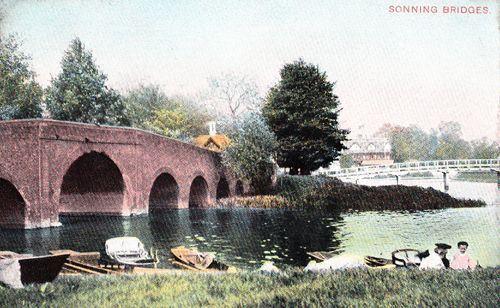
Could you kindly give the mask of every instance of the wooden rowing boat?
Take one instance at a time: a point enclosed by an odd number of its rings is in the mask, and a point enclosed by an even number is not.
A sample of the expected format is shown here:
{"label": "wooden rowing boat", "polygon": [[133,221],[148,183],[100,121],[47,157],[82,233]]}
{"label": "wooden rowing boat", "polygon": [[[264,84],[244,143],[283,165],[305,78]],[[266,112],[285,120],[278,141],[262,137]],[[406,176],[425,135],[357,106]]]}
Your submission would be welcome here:
{"label": "wooden rowing boat", "polygon": [[215,258],[212,254],[204,252],[199,252],[194,249],[187,248],[184,246],[177,246],[179,247],[172,248],[171,252],[175,259],[172,262],[173,264],[182,268],[194,271],[228,271],[230,272],[235,271],[235,268],[227,265],[215,259]]}
{"label": "wooden rowing boat", "polygon": [[5,252],[0,255],[0,259],[17,261],[19,264],[19,272],[16,274],[20,276],[20,280],[23,285],[33,283],[44,283],[53,281],[58,275],[62,269],[63,266],[69,256],[69,254],[46,255],[40,256],[22,255],[10,252],[11,253],[5,253]]}
{"label": "wooden rowing boat", "polygon": [[[392,268],[393,266],[392,260],[378,257],[370,256],[365,256],[364,258],[364,262],[368,267],[375,268]],[[338,255],[333,252],[318,251],[314,252],[307,252],[307,254],[315,259],[320,262],[322,262],[329,259],[334,257]]]}
{"label": "wooden rowing boat", "polygon": [[420,252],[419,250],[406,248],[404,249],[400,249],[396,250],[391,253],[392,257],[392,261],[396,266],[401,267],[418,267],[420,264],[423,258],[429,255],[428,251]]}
{"label": "wooden rowing boat", "polygon": [[335,256],[335,253],[333,252],[319,251],[315,251],[317,252],[307,252],[308,255],[312,257],[318,261],[324,261],[331,258]]}
{"label": "wooden rowing boat", "polygon": [[[392,252],[392,259],[388,259],[380,257],[370,256],[364,256],[364,262],[369,268],[390,269],[398,266],[401,267],[410,267],[415,264],[415,265],[419,265],[419,259],[415,259],[414,256],[418,256],[418,251],[414,249],[402,249]],[[307,254],[315,259],[320,262],[322,262],[336,256],[334,252],[317,251],[315,252],[307,252]]]}
{"label": "wooden rowing boat", "polygon": [[371,256],[365,256],[364,258],[365,264],[369,266],[370,267],[381,267],[394,264],[393,263],[392,261],[393,260],[384,258]]}
{"label": "wooden rowing boat", "polygon": [[64,253],[69,254],[69,256],[63,266],[63,270],[61,273],[66,275],[85,274],[89,275],[112,274],[118,273],[118,271],[105,268],[99,266],[98,261],[100,258],[100,252],[81,252],[70,250],[52,250],[48,252],[53,255]]}

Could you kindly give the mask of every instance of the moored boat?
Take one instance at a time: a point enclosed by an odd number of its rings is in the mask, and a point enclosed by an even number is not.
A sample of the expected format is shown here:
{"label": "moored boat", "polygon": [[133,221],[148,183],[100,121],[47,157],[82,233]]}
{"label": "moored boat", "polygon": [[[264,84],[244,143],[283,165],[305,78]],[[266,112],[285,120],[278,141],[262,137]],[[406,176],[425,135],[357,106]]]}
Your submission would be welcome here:
{"label": "moored boat", "polygon": [[400,249],[396,250],[391,253],[392,257],[392,262],[398,267],[407,267],[405,268],[418,267],[420,264],[422,259],[430,254],[428,251],[420,252],[419,250],[406,248],[404,249]]}
{"label": "moored boat", "polygon": [[317,251],[313,252],[307,252],[308,255],[312,257],[317,261],[324,261],[335,256],[336,254],[333,252],[320,251]]}
{"label": "moored boat", "polygon": [[69,255],[69,254],[44,255],[42,256],[21,255],[10,252],[6,253],[0,254],[0,277],[2,277],[1,281],[14,287],[21,287],[26,284],[51,282],[57,277],[61,270]]}
{"label": "moored boat", "polygon": [[394,264],[391,259],[388,259],[379,257],[369,256],[365,256],[364,258],[365,264],[369,266],[370,267],[383,267],[388,265],[392,265]]}
{"label": "moored boat", "polygon": [[157,255],[153,253],[152,248],[150,253],[147,252],[142,242],[137,237],[119,237],[106,240],[105,247],[106,255],[99,260],[100,265],[122,265],[129,268],[138,267],[156,267],[159,261]]}
{"label": "moored boat", "polygon": [[[399,249],[391,253],[391,259],[384,258],[380,257],[370,256],[364,256],[364,263],[370,268],[388,269],[398,267],[405,267],[407,268],[418,267],[420,263],[422,258],[426,256],[426,252],[420,252],[419,250],[406,248],[404,249]],[[333,252],[318,251],[314,252],[308,252],[306,253],[316,260],[322,262],[326,260],[331,259],[337,255]]]}
{"label": "moored boat", "polygon": [[64,249],[66,250],[52,250],[48,252],[53,255],[65,253],[69,254],[68,258],[64,264],[61,273],[63,275],[82,275],[80,274],[88,275],[111,274],[118,273],[118,270],[109,269],[100,267],[98,263],[100,256],[100,252],[81,252],[70,250]]}
{"label": "moored boat", "polygon": [[225,264],[215,259],[214,255],[209,253],[203,252],[199,252],[194,249],[187,248],[184,246],[177,246],[179,247],[171,248],[171,252],[174,257],[173,264],[186,269],[196,271],[226,271],[231,272],[237,270],[233,267]]}

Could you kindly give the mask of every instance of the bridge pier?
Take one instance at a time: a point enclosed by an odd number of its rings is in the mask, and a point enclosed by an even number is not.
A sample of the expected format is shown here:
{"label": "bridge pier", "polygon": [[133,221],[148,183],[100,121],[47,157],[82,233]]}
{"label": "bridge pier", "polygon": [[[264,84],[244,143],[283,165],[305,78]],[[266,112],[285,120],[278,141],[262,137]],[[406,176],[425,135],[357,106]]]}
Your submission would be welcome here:
{"label": "bridge pier", "polygon": [[442,171],[443,177],[444,190],[447,191],[449,190],[449,186],[447,182],[447,176],[448,172],[446,171]]}

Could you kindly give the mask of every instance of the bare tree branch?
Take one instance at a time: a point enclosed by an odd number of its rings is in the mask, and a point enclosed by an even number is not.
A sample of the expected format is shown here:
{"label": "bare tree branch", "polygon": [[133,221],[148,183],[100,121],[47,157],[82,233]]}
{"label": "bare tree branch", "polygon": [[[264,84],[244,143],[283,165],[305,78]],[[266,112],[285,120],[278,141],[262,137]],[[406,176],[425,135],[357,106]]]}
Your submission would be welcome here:
{"label": "bare tree branch", "polygon": [[246,76],[241,76],[229,73],[227,73],[217,77],[213,77],[209,79],[210,92],[208,101],[212,108],[216,111],[219,116],[229,116],[233,119],[248,111],[255,110],[262,99],[259,94],[255,83],[251,79]]}

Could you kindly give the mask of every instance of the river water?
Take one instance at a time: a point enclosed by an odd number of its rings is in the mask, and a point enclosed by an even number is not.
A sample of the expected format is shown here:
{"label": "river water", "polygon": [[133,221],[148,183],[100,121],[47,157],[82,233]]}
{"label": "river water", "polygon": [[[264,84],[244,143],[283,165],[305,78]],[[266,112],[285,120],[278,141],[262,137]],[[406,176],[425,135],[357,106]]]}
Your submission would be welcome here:
{"label": "river water", "polygon": [[[340,213],[275,209],[190,209],[165,211],[144,216],[122,217],[89,216],[85,217],[61,217],[63,227],[31,230],[0,230],[0,249],[26,253],[43,254],[52,249],[71,249],[79,251],[103,251],[105,239],[117,236],[135,236],[141,239],[147,248],[153,247],[159,251],[162,267],[169,267],[169,248],[178,245],[196,247],[200,250],[216,252],[218,257],[233,265],[246,268],[256,268],[265,260],[272,260],[279,266],[287,265],[304,266],[308,261],[307,251],[327,250],[342,254],[369,255],[389,257],[391,251],[400,248],[430,249],[437,242],[444,242],[454,245],[461,240],[469,241],[469,253],[484,266],[499,266],[498,216],[498,193],[496,184],[459,182],[451,181],[449,193],[455,196],[482,199],[488,203],[488,207],[413,212],[368,212]],[[443,184],[439,179],[421,180],[401,180],[400,184],[438,187]],[[383,180],[371,180],[364,183],[370,185],[393,184]],[[453,247],[451,255],[457,250]]]}

